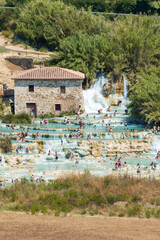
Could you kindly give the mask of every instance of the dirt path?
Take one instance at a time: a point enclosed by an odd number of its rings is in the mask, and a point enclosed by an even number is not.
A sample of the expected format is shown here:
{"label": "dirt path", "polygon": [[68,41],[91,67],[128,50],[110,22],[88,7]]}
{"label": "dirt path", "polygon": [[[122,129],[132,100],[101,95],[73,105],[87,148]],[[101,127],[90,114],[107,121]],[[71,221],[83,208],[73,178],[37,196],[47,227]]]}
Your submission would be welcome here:
{"label": "dirt path", "polygon": [[13,89],[14,87],[14,81],[11,79],[13,72],[20,71],[24,70],[22,68],[12,64],[4,59],[7,57],[18,57],[18,53],[21,53],[20,57],[30,57],[38,59],[42,59],[50,57],[50,54],[53,54],[51,53],[43,53],[35,51],[31,49],[24,49],[24,46],[20,44],[14,45],[1,34],[3,33],[0,33],[0,47],[4,48],[8,51],[6,52],[0,53],[0,93],[2,90],[2,85],[6,83],[9,89]]}
{"label": "dirt path", "polygon": [[43,216],[32,216],[19,213],[0,213],[0,239],[9,240],[65,240],[119,240],[159,240],[160,238],[160,221],[158,220],[126,218],[109,218],[87,217],[65,217]]}
{"label": "dirt path", "polygon": [[37,57],[37,56],[41,58],[46,57],[46,58],[51,56],[49,55],[53,55],[53,53],[51,52],[47,53],[38,51],[35,51],[35,50],[31,48],[26,49],[25,50],[24,45],[20,44],[17,44],[15,45],[11,43],[11,40],[5,38],[3,34],[1,32],[0,34],[0,47],[2,47],[9,51],[9,52],[5,54],[4,52],[3,55],[6,56],[17,56],[17,52],[18,54],[19,52],[25,56]]}

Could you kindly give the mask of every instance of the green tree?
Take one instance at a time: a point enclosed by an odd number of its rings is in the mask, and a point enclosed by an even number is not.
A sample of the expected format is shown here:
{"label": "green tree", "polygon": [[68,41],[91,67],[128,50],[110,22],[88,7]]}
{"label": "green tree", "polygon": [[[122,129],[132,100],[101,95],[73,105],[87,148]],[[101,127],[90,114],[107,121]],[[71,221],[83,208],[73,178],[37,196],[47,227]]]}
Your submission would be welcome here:
{"label": "green tree", "polygon": [[160,43],[160,28],[159,21],[153,17],[150,18],[146,17],[136,17],[132,16],[126,17],[122,17],[115,21],[114,28],[110,35],[114,38],[115,44],[115,54],[120,57],[121,60],[123,56],[123,61],[125,68],[129,68],[135,72],[140,67],[144,69],[148,68],[151,64],[155,64],[159,61],[158,57],[160,53],[159,47]]}
{"label": "green tree", "polygon": [[135,75],[134,83],[130,90],[131,92],[130,96],[131,104],[130,102],[129,107],[131,110],[131,115],[136,118],[142,119],[149,123],[160,123],[160,100],[159,102],[160,96],[160,80],[159,82],[160,74],[160,68],[153,69],[155,70],[151,69],[149,70],[145,73],[141,71]]}
{"label": "green tree", "polygon": [[[87,34],[84,34],[80,32],[79,32],[73,36],[69,37],[64,41],[61,43],[60,48],[58,66],[64,67],[80,71],[86,74],[86,78],[90,80],[97,76],[96,75],[97,71],[102,70],[104,69],[105,65],[105,54],[103,54],[108,52],[109,50],[109,46],[107,40],[107,39],[100,35],[91,36]],[[86,85],[87,85],[88,88],[88,82]]]}
{"label": "green tree", "polygon": [[75,7],[66,5],[62,2],[56,2],[58,1],[53,2],[50,0],[45,1],[41,0],[37,0],[29,2],[22,10],[19,17],[17,21],[16,34],[21,38],[27,41],[32,45],[36,47],[48,46],[52,49],[59,46],[61,40],[69,36],[76,34],[76,32],[80,30],[86,33],[91,35],[98,34],[102,31],[106,31],[107,27],[104,23],[103,17],[99,16],[97,17],[93,15],[90,11],[88,13],[78,11]]}

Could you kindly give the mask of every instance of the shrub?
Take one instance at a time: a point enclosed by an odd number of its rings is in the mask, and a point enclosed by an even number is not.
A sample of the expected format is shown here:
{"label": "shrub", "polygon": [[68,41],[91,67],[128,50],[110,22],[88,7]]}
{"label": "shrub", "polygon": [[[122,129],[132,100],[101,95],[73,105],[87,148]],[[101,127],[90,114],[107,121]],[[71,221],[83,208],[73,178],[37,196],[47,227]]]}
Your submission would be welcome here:
{"label": "shrub", "polygon": [[18,195],[14,192],[13,192],[11,197],[11,201],[14,202],[18,199]]}
{"label": "shrub", "polygon": [[156,213],[154,214],[156,218],[160,218],[160,209],[156,209],[158,210],[154,212]]}
{"label": "shrub", "polygon": [[76,113],[74,109],[73,110],[60,113],[59,116],[60,117],[69,116],[77,114]]}
{"label": "shrub", "polygon": [[140,214],[142,208],[141,205],[137,205],[139,204],[132,206],[134,207],[129,208],[128,213],[129,216],[135,216]]}
{"label": "shrub", "polygon": [[25,212],[29,212],[29,207],[26,203],[21,206],[21,207]]}
{"label": "shrub", "polygon": [[106,203],[106,200],[101,196],[103,195],[97,194],[93,194],[95,195],[91,195],[90,200],[95,202],[96,204],[101,206],[102,205]]}
{"label": "shrub", "polygon": [[85,215],[87,212],[84,208],[81,212],[81,215]]}
{"label": "shrub", "polygon": [[53,214],[58,217],[59,215],[60,217],[60,211],[57,211]]}
{"label": "shrub", "polygon": [[106,198],[108,203],[110,204],[114,204],[116,202],[120,201],[124,201],[127,199],[123,196],[117,195],[113,195],[110,193],[111,194],[107,194]]}
{"label": "shrub", "polygon": [[[56,116],[52,113],[47,113],[49,114],[44,114],[44,118],[52,118]],[[41,114],[37,116],[39,117],[37,118],[42,118],[42,114]],[[53,120],[49,120],[49,122],[51,121],[55,121]]]}
{"label": "shrub", "polygon": [[142,200],[141,196],[137,195],[134,195],[131,200],[133,201],[131,202],[137,202]]}
{"label": "shrub", "polygon": [[145,214],[146,218],[150,218],[151,214],[149,210],[146,210]]}
{"label": "shrub", "polygon": [[16,210],[21,210],[21,206],[18,204],[16,204],[14,208]]}
{"label": "shrub", "polygon": [[34,214],[40,210],[40,208],[38,204],[38,202],[33,200],[31,204],[31,213]]}
{"label": "shrub", "polygon": [[40,207],[41,211],[43,214],[47,214],[47,207],[43,205],[43,206]]}
{"label": "shrub", "polygon": [[1,139],[0,142],[1,142],[0,147],[2,151],[2,153],[8,153],[12,152],[12,144],[11,139],[7,137],[8,138]]}
{"label": "shrub", "polygon": [[78,207],[87,207],[90,202],[90,199],[88,198],[83,198],[79,200],[76,202],[76,203]]}
{"label": "shrub", "polygon": [[90,212],[91,217],[92,216],[96,214],[98,214],[98,209],[96,208],[97,209],[92,209]]}
{"label": "shrub", "polygon": [[26,113],[23,113],[15,115],[13,114],[9,114],[2,116],[2,123],[6,123],[17,124],[28,124],[32,123],[32,116]]}
{"label": "shrub", "polygon": [[69,191],[65,192],[64,193],[64,197],[66,197],[68,199],[72,198],[76,198],[78,195],[77,190],[75,189],[70,189]]}
{"label": "shrub", "polygon": [[114,212],[110,212],[109,215],[111,217],[116,215],[116,213]]}
{"label": "shrub", "polygon": [[119,215],[119,217],[124,217],[125,215],[124,211],[123,213],[122,211]]}
{"label": "shrub", "polygon": [[61,180],[57,180],[53,182],[53,188],[56,190],[67,189],[71,187],[72,185],[72,184],[69,180],[59,181]]}
{"label": "shrub", "polygon": [[156,202],[156,206],[160,206],[160,199],[157,199]]}

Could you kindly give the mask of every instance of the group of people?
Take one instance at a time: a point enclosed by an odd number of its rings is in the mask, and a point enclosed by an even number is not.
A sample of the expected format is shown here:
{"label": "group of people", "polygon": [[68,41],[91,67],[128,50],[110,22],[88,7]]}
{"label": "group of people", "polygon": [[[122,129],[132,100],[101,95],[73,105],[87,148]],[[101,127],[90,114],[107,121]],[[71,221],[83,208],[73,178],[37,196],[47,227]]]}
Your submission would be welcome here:
{"label": "group of people", "polygon": [[160,126],[158,126],[154,125],[153,128],[153,133],[158,134],[160,134]]}
{"label": "group of people", "polygon": [[[58,161],[59,156],[56,150],[55,155],[55,161]],[[51,156],[52,154],[50,150],[49,149],[48,156]]]}
{"label": "group of people", "polygon": [[68,151],[69,157],[71,161],[74,161],[74,158],[75,160],[75,166],[78,166],[79,162],[79,156],[77,153],[76,158],[75,157],[74,153],[70,148]]}
{"label": "group of people", "polygon": [[[115,166],[115,170],[116,170],[122,166],[122,155],[120,155],[120,157],[119,157],[117,162],[116,160]],[[117,158],[114,159],[117,160]],[[126,163],[126,162],[125,161],[125,163]]]}
{"label": "group of people", "polygon": [[[42,176],[36,179],[36,183],[40,183],[44,181],[43,177]],[[34,181],[34,175],[31,175],[30,180],[33,184]]]}
{"label": "group of people", "polygon": [[[20,150],[22,150],[21,146],[18,145],[16,149],[16,153],[18,154]],[[29,151],[29,149],[28,146],[25,150],[25,154],[26,152],[28,155]]]}

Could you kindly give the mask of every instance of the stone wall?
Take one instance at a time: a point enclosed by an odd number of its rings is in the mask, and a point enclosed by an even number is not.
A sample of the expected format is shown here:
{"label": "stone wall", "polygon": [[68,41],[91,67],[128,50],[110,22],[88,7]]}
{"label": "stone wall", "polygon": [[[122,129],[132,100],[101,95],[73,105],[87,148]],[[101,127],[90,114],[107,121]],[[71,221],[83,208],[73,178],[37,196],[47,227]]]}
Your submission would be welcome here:
{"label": "stone wall", "polygon": [[[37,115],[41,114],[42,112],[47,113],[52,113],[59,114],[60,112],[56,112],[55,109],[55,104],[61,104],[61,112],[75,110],[77,111],[80,104],[81,105],[83,110],[84,108],[84,102],[82,90],[82,80],[15,80],[15,114],[26,112],[26,103],[35,103],[36,105],[36,111]],[[61,93],[60,90],[60,86],[65,86],[66,88],[66,93]],[[29,85],[34,85],[34,92],[29,92]]]}
{"label": "stone wall", "polygon": [[27,69],[31,69],[32,67],[33,59],[31,58],[24,58],[14,57],[10,57],[5,59],[7,60],[13,64],[21,67],[25,70]]}

